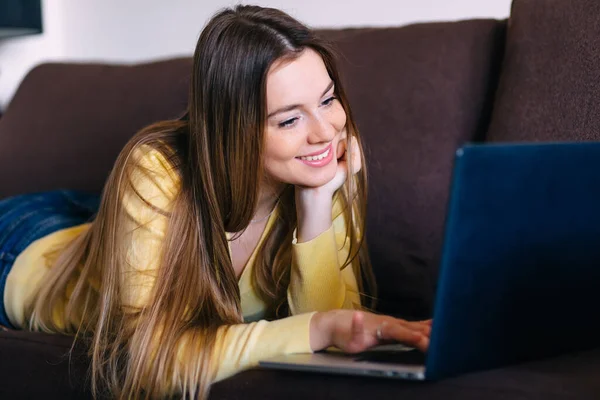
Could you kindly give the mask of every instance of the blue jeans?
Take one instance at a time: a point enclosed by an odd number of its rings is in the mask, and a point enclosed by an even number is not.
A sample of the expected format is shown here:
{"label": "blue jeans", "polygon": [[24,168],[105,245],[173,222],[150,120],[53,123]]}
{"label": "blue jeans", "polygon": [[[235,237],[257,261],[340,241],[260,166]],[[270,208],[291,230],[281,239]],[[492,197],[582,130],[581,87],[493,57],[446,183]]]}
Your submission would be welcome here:
{"label": "blue jeans", "polygon": [[100,198],[97,194],[91,194],[83,192],[62,190],[22,195],[0,200],[0,325],[12,327],[5,310],[4,303],[4,293],[7,277],[17,256],[22,252],[33,242],[53,232],[85,223],[91,221],[98,209]]}

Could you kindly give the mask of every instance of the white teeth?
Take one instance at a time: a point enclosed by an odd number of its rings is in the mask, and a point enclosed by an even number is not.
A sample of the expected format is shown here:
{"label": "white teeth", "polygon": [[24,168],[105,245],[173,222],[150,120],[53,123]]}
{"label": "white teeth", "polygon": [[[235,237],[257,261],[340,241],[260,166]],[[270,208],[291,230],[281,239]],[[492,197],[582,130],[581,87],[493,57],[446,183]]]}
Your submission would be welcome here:
{"label": "white teeth", "polygon": [[299,157],[300,159],[308,161],[316,161],[321,160],[329,155],[330,148],[323,153],[319,155],[313,156],[307,156]]}

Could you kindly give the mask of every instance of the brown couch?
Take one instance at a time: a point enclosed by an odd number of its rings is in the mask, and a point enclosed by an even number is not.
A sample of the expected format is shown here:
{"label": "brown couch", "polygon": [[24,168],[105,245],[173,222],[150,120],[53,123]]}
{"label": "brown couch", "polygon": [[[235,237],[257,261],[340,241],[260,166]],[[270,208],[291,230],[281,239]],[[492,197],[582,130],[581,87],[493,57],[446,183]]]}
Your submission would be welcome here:
{"label": "brown couch", "polygon": [[[356,120],[366,140],[370,177],[368,238],[380,289],[380,310],[408,318],[422,318],[431,316],[453,155],[457,146],[469,141],[510,141],[599,140],[600,132],[600,4],[595,0],[515,0],[509,20],[476,20],[412,25],[398,28],[330,30],[321,31],[336,44],[341,54],[341,65]],[[99,191],[120,148],[136,130],[154,121],[177,116],[185,107],[191,59],[183,58],[133,66],[74,64],[46,64],[35,68],[26,78],[0,121],[0,198],[19,193],[60,188]],[[269,371],[254,369],[214,385],[212,399],[276,398],[299,399],[312,397],[337,399],[360,398],[445,399],[600,399],[600,353],[600,349],[472,374],[433,383],[419,383]],[[0,332],[0,398],[88,398],[85,357],[65,358],[71,339],[65,337],[15,331]],[[561,314],[556,323],[574,323]]]}

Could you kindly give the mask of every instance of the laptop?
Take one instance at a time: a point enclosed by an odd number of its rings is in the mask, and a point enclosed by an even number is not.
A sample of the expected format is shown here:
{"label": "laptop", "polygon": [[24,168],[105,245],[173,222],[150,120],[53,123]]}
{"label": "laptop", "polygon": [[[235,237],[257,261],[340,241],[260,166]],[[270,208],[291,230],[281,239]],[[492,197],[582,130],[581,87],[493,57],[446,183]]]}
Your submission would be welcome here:
{"label": "laptop", "polygon": [[430,346],[426,354],[401,345],[380,346],[363,353],[353,355],[335,351],[288,355],[260,361],[260,367],[417,380],[436,380],[467,373],[598,347],[600,332],[598,309],[600,302],[600,143],[579,143],[467,144],[456,151],[434,309]]}

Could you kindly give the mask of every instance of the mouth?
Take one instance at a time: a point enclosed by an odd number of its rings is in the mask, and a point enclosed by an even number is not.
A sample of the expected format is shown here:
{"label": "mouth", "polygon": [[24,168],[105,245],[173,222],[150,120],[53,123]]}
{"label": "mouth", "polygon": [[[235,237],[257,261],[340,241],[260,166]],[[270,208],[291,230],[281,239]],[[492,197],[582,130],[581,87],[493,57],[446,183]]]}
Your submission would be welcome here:
{"label": "mouth", "polygon": [[321,167],[327,165],[333,158],[333,153],[332,144],[330,143],[326,148],[318,153],[314,153],[310,155],[295,157],[300,161],[310,166],[317,167]]}

